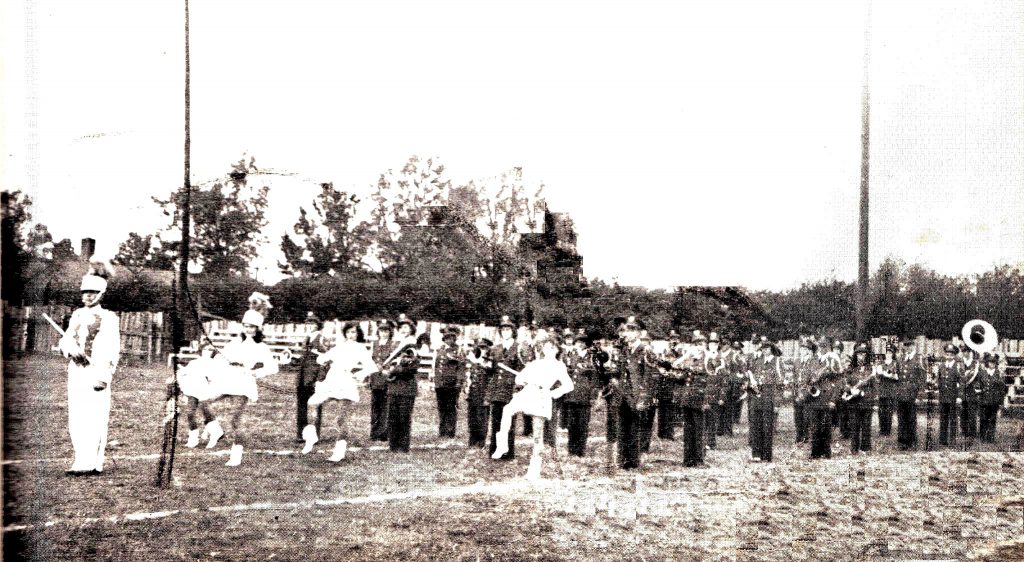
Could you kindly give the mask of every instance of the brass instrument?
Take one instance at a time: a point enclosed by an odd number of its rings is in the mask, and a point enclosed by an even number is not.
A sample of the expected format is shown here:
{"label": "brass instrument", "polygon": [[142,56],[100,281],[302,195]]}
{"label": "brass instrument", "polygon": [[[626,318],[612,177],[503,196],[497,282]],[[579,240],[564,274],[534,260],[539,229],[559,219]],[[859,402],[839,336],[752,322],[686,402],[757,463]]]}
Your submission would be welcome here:
{"label": "brass instrument", "polygon": [[859,381],[854,385],[846,390],[842,396],[842,401],[848,401],[862,394],[861,387],[877,377],[879,372],[879,366],[875,365],[872,369],[872,373]]}

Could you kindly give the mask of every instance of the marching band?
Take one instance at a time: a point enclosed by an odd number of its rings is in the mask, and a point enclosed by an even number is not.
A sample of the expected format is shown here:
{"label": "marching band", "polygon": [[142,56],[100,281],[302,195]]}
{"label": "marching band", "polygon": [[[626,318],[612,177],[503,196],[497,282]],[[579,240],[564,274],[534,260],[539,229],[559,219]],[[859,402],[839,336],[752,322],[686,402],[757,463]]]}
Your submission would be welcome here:
{"label": "marching band", "polygon": [[[460,341],[460,329],[444,329],[429,383],[436,393],[440,438],[455,439],[460,398],[465,399],[469,447],[485,449],[491,459],[514,460],[515,419],[544,421],[537,429],[528,477],[538,478],[545,444],[557,447],[557,428],[568,432],[568,453],[579,458],[586,456],[593,405],[604,400],[608,462],[627,470],[639,468],[654,436],[667,443],[681,437],[681,462],[688,467],[706,467],[706,452],[734,434],[744,402],[747,406],[750,462],[772,462],[778,409],[787,398],[792,399],[796,445],[807,446],[810,460],[833,457],[833,428],[839,428],[853,455],[871,452],[874,411],[878,418],[878,438],[889,437],[896,417],[896,446],[903,451],[919,449],[918,400],[926,397],[926,449],[931,449],[932,393],[937,400],[939,446],[956,446],[959,435],[965,447],[994,442],[999,412],[1008,388],[990,333],[977,338],[978,326],[971,326],[973,345],[945,345],[942,359],[924,358],[911,338],[888,342],[883,354],[875,354],[864,341],[856,345],[848,362],[842,342],[802,338],[797,357],[785,360],[778,343],[754,333],[744,341],[697,330],[684,339],[674,329],[657,352],[641,320],[620,317],[616,340],[599,339],[581,329],[577,331],[519,327],[506,315],[499,322],[499,340]],[[350,436],[350,417],[364,383],[370,387],[370,440],[388,441],[392,451],[409,452],[423,338],[415,339],[416,323],[403,314],[396,320],[382,319],[376,326],[377,339],[369,346],[358,323],[346,323],[336,335],[324,331],[324,322],[310,313],[315,329],[307,339],[296,383],[303,454],[309,454],[319,440],[325,404],[337,408],[336,438],[329,461],[344,461]],[[262,327],[271,303],[257,292],[242,320],[243,332],[220,351],[207,344],[178,377],[189,425],[186,446],[195,448],[203,438],[212,449],[225,434],[232,446],[227,466],[240,465],[246,439],[242,418],[248,403],[258,400],[258,380],[278,372],[278,363],[262,339]],[[69,415],[76,460],[67,474],[81,475],[101,472],[110,398],[109,387],[119,352],[116,317],[99,306],[106,280],[91,273],[82,281],[83,308],[76,311],[59,347],[69,359]],[[208,406],[221,400],[233,405],[225,429]]]}

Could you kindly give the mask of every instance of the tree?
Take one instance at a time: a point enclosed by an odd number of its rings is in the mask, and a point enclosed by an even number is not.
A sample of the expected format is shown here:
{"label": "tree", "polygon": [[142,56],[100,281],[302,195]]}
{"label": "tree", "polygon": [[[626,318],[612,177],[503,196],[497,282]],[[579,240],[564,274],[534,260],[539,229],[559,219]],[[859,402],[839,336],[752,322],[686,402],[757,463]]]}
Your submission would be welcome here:
{"label": "tree", "polygon": [[880,265],[878,270],[869,283],[869,293],[868,300],[870,308],[866,323],[867,334],[871,336],[894,335],[903,335],[906,331],[908,323],[906,305],[905,282],[903,275],[904,264],[892,257],[887,257]]}
{"label": "tree", "polygon": [[145,268],[168,271],[174,270],[175,260],[180,243],[174,242],[163,242],[158,235],[151,234],[144,237],[132,231],[125,241],[120,244],[118,252],[112,261],[115,264],[124,266],[133,271],[138,271]]}
{"label": "tree", "polygon": [[297,244],[287,233],[282,235],[281,248],[285,256],[285,263],[279,263],[282,272],[293,275],[333,275],[361,269],[369,244],[368,224],[361,222],[357,223],[355,218],[359,200],[357,196],[335,190],[332,183],[322,183],[320,192],[312,203],[313,213],[308,213],[305,208],[300,207],[300,216],[294,227],[294,233],[300,237],[302,244]]}
{"label": "tree", "polygon": [[0,266],[2,270],[2,285],[0,289],[5,301],[14,302],[20,299],[22,284],[22,272],[27,259],[30,254],[27,250],[27,236],[28,224],[32,219],[31,210],[31,198],[20,191],[9,192],[4,190],[0,195],[0,206],[2,206],[2,218],[0,222],[0,255],[2,259]]}
{"label": "tree", "polygon": [[[243,158],[232,165],[226,181],[218,181],[209,189],[193,189],[190,204],[192,218],[191,255],[193,262],[202,266],[205,273],[215,275],[245,275],[250,262],[257,254],[259,246],[264,240],[260,232],[266,224],[265,213],[269,188],[265,186],[258,188],[249,185],[249,176],[258,171],[253,157],[248,162]],[[153,199],[162,207],[164,214],[172,218],[172,224],[178,224],[181,192],[177,190],[165,200]]]}

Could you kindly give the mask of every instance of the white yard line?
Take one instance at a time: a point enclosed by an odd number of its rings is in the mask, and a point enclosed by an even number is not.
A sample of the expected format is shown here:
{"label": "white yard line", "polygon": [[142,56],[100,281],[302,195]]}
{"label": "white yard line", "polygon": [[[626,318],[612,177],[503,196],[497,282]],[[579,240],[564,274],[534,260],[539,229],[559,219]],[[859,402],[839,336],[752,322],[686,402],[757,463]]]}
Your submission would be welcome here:
{"label": "white yard line", "polygon": [[493,494],[498,495],[524,489],[546,489],[571,486],[576,482],[557,480],[528,481],[518,479],[510,481],[428,490],[415,490],[406,492],[350,497],[340,497],[307,501],[287,502],[266,502],[151,512],[141,512],[119,515],[106,515],[102,517],[71,519],[55,519],[44,522],[24,525],[10,525],[3,528],[4,533],[29,530],[34,530],[67,525],[78,527],[84,527],[107,523],[116,524],[165,518],[182,515],[198,515],[204,513],[229,513],[255,511],[309,509],[349,505],[361,505],[427,498],[451,498],[476,494]]}
{"label": "white yard line", "polygon": [[[191,450],[193,451],[179,449],[175,454],[175,458],[199,458],[209,456],[226,456],[231,452],[227,449],[207,451],[203,449]],[[9,459],[1,461],[0,466],[40,463],[51,463],[62,462],[69,463],[73,460],[69,457],[48,458]],[[430,443],[411,446],[412,450],[428,450],[469,449],[467,444],[460,442],[447,444],[443,443],[438,444]],[[161,457],[161,453],[150,453],[137,455],[109,455],[105,458],[117,461],[157,460]],[[245,450],[245,454],[255,454],[275,456],[288,456],[300,453],[298,449],[284,449],[280,450],[257,449],[253,450]],[[366,447],[353,446],[346,449],[350,452],[360,452],[365,451],[374,452],[389,451],[389,447],[385,445],[373,445]],[[605,442],[605,436],[595,436],[588,439],[590,443]],[[531,439],[517,439],[517,444],[532,443]],[[567,439],[559,437],[558,444],[567,443]],[[317,452],[329,454],[331,449],[325,449]]]}

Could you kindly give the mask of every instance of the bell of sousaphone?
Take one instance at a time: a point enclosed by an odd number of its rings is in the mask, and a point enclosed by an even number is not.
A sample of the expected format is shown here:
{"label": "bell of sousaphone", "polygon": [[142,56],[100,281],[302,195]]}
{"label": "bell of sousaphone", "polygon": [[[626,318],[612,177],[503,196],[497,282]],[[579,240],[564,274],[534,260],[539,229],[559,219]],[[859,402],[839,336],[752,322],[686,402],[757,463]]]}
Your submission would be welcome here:
{"label": "bell of sousaphone", "polygon": [[995,350],[998,344],[998,340],[996,331],[992,325],[983,320],[975,319],[966,323],[962,329],[961,336],[965,344],[980,355]]}

